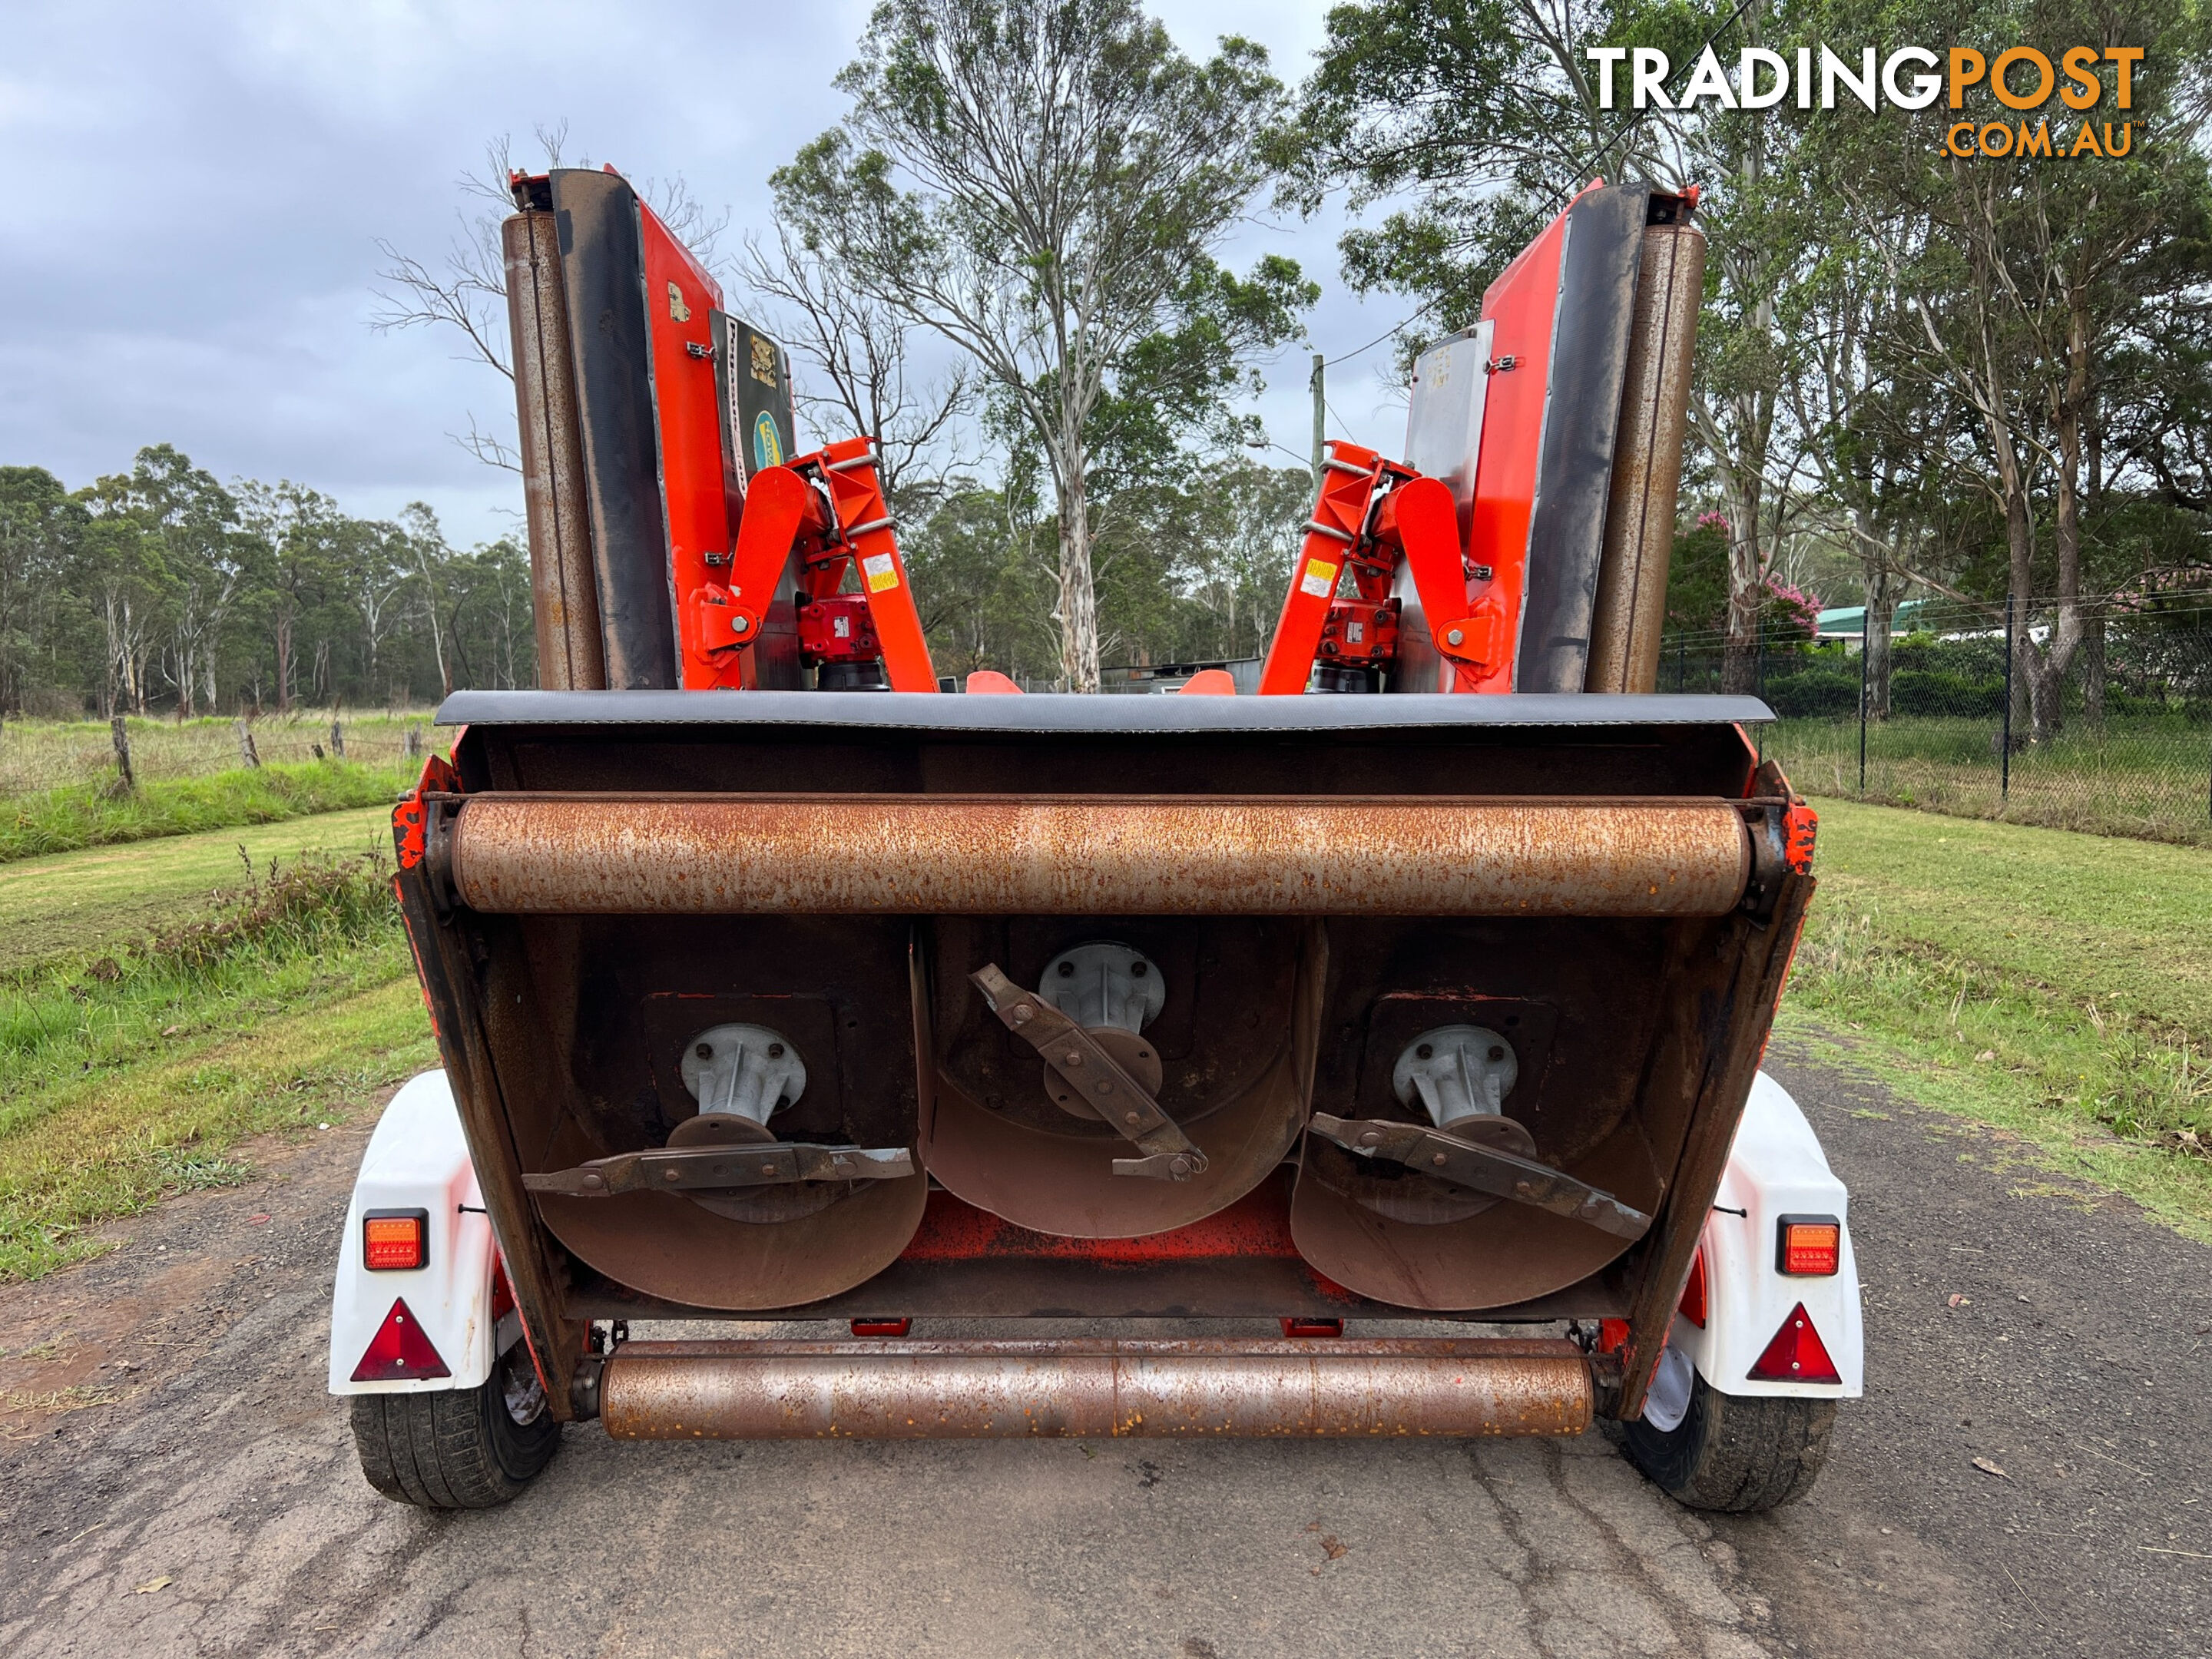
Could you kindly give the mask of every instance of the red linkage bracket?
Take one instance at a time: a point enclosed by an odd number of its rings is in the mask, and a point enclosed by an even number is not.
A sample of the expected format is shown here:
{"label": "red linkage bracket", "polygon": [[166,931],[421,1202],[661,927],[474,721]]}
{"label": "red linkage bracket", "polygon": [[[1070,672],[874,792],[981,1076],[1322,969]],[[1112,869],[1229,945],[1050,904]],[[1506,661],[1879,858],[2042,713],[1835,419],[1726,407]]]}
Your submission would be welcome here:
{"label": "red linkage bracket", "polygon": [[[1355,444],[1332,442],[1322,488],[1261,678],[1261,695],[1297,695],[1304,691],[1316,664],[1388,667],[1396,659],[1399,603],[1390,594],[1401,563],[1411,575],[1438,653],[1455,665],[1453,690],[1474,691],[1480,678],[1511,654],[1504,608],[1485,601],[1471,607],[1455,504],[1447,486]],[[1353,576],[1353,596],[1336,598],[1341,574],[1348,566]]]}
{"label": "red linkage bracket", "polygon": [[[769,604],[794,548],[801,559],[799,609],[802,657],[812,665],[867,663],[880,658],[892,690],[935,692],[937,681],[868,439],[858,437],[760,471],[750,479],[727,584],[705,583],[690,597],[696,639],[709,658],[733,656],[759,638]],[[840,592],[848,574],[857,571],[860,592]]]}

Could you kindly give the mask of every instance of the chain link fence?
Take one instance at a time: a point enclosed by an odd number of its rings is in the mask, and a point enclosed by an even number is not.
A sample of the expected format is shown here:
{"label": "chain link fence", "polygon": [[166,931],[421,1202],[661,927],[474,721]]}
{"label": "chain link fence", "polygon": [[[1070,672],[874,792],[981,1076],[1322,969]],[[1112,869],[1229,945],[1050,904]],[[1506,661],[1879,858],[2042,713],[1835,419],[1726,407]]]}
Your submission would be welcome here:
{"label": "chain link fence", "polygon": [[[1944,813],[2212,846],[2212,603],[2154,610],[2110,604],[2091,608],[2086,638],[2056,685],[2040,685],[2029,653],[2012,650],[2002,615],[1979,607],[1922,601],[1904,605],[1885,645],[1857,612],[1813,638],[1799,627],[1763,629],[1750,670],[1753,690],[1779,717],[1759,738],[1800,790]],[[1726,684],[1726,641],[1717,634],[1680,633],[1668,637],[1658,690],[1717,692]],[[2039,617],[2028,630],[2039,648],[2050,640],[2049,623]]]}

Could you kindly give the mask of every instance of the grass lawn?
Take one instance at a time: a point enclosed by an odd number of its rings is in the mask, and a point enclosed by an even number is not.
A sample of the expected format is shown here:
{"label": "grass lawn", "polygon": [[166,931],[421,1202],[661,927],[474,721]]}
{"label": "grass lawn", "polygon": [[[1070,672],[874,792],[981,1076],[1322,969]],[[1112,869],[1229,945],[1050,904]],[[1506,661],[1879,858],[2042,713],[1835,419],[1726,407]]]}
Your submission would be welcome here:
{"label": "grass lawn", "polygon": [[2011,1129],[2034,1141],[2056,1167],[2129,1194],[2193,1235],[2212,1240],[2212,857],[2196,849],[1819,799],[1821,825],[1814,869],[1821,883],[1784,1010],[1784,1029],[1881,1075],[1917,1101]]}
{"label": "grass lawn", "polygon": [[94,956],[146,933],[163,930],[203,911],[213,890],[242,886],[249,873],[239,849],[244,847],[256,874],[265,874],[272,859],[288,864],[310,850],[347,855],[377,849],[389,856],[391,807],[380,805],[261,825],[252,825],[0,863],[0,975],[70,955]]}
{"label": "grass lawn", "polygon": [[91,784],[73,785],[0,801],[0,863],[94,847],[133,842],[248,824],[270,823],[380,804],[388,807],[419,774],[420,763],[403,759],[374,763],[327,760],[230,770],[211,775],[142,781],[135,791],[118,795]]}
{"label": "grass lawn", "polygon": [[[0,1279],[33,1277],[98,1249],[94,1227],[179,1191],[246,1178],[252,1171],[234,1157],[240,1139],[274,1129],[307,1133],[361,1107],[380,1088],[436,1063],[434,1046],[389,889],[389,859],[337,863],[306,856],[319,848],[349,853],[372,847],[386,808],[259,832],[255,887],[221,901],[210,890],[243,885],[235,831],[63,856],[0,888],[0,930],[14,953],[0,969]],[[40,906],[65,894],[58,926]],[[269,878],[270,854],[280,854],[279,875]]]}
{"label": "grass lawn", "polygon": [[[2012,758],[2008,794],[2001,794],[1995,720],[1899,716],[1869,727],[1864,799],[1944,813],[2200,846],[2212,846],[2212,726],[2177,714],[2110,719],[2100,729],[2075,719],[2051,743],[2021,749]],[[1858,728],[1855,719],[1804,719],[1780,720],[1765,733],[1765,743],[1801,791],[1858,799]]]}

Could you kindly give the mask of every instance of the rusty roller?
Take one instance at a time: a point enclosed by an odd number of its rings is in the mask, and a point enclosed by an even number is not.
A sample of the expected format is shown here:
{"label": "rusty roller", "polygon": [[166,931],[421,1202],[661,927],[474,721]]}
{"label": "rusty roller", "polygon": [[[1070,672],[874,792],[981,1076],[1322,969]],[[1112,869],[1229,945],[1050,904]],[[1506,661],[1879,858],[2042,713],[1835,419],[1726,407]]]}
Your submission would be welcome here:
{"label": "rusty roller", "polygon": [[1592,1420],[1593,1390],[1587,1358],[1569,1341],[1510,1339],[1302,1341],[1207,1340],[876,1342],[646,1342],[625,1344],[606,1362],[598,1389],[601,1416],[611,1436],[633,1439],[1456,1437],[1582,1433]]}
{"label": "rusty roller", "polygon": [[1108,915],[1532,916],[1713,916],[1741,902],[1753,867],[1751,838],[1735,807],[1716,799],[1036,797],[489,795],[461,805],[447,842],[453,887],[469,908],[493,914]]}

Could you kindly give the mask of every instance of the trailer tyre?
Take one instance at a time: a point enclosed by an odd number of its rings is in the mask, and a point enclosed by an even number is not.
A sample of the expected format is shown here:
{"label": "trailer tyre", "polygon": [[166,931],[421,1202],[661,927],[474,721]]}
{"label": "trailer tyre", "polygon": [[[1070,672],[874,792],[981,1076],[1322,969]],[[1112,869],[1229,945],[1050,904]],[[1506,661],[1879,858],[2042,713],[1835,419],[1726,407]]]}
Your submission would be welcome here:
{"label": "trailer tyre", "polygon": [[561,1425],[551,1417],[525,1346],[518,1344],[495,1366],[492,1376],[476,1389],[354,1396],[351,1422],[363,1474],[370,1484],[389,1498],[428,1509],[481,1509],[496,1506],[514,1498],[550,1461],[558,1446]]}
{"label": "trailer tyre", "polygon": [[1794,1502],[1809,1492],[1826,1462],[1838,1402],[1809,1398],[1727,1395],[1711,1389],[1702,1376],[1693,1376],[1687,1407],[1677,1426],[1664,1431],[1641,1419],[1621,1425],[1620,1436],[1626,1455],[1647,1478],[1677,1500],[1692,1508],[1736,1513],[1760,1512]]}

